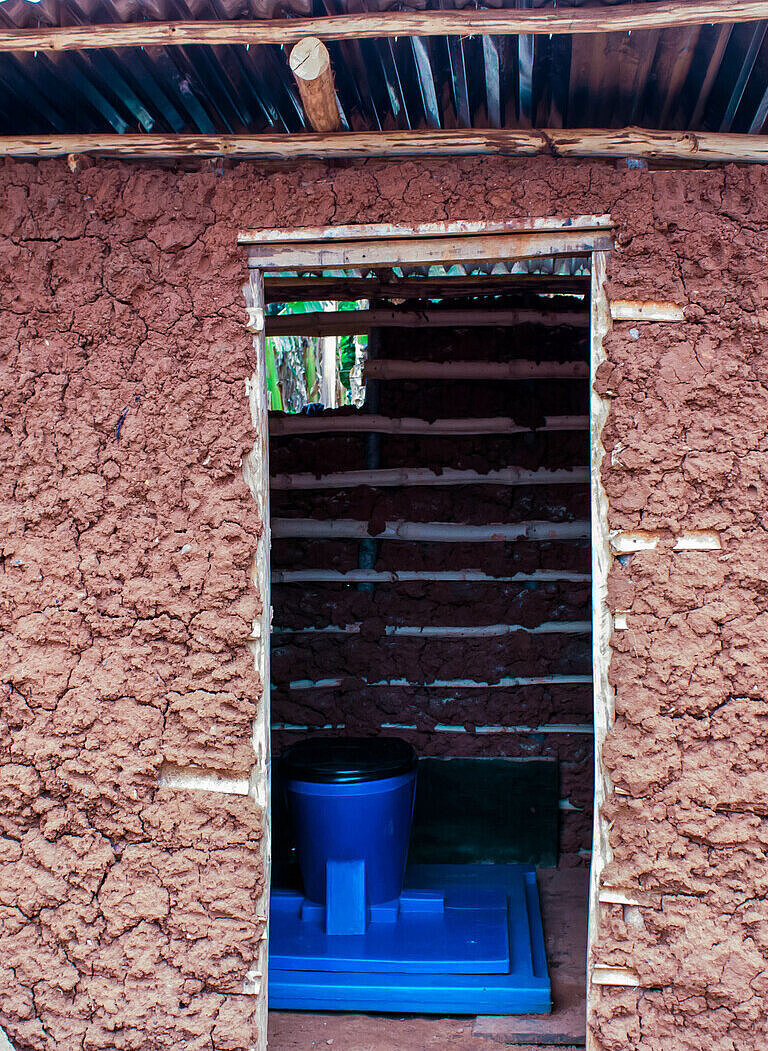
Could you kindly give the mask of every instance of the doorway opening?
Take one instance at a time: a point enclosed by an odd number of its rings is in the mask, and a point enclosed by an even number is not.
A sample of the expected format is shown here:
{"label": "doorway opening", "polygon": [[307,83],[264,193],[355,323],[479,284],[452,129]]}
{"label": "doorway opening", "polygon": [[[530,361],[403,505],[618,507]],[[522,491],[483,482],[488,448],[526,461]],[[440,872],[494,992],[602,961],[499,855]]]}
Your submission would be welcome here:
{"label": "doorway opening", "polygon": [[[361,384],[338,409],[312,399],[270,414],[270,491],[272,540],[271,749],[276,758],[299,739],[399,737],[414,747],[420,759],[408,864],[533,865],[536,869],[553,1003],[550,1015],[408,1018],[273,1012],[270,1040],[281,1048],[309,1046],[307,1034],[347,1046],[482,1046],[489,1041],[583,1044],[588,900],[594,793],[590,505],[590,256],[573,255],[504,264],[269,272],[264,281],[266,339],[279,381],[280,339],[294,339],[294,362],[322,357],[326,390],[344,388],[342,340],[352,337]],[[278,762],[273,765],[272,886],[302,886]]]}

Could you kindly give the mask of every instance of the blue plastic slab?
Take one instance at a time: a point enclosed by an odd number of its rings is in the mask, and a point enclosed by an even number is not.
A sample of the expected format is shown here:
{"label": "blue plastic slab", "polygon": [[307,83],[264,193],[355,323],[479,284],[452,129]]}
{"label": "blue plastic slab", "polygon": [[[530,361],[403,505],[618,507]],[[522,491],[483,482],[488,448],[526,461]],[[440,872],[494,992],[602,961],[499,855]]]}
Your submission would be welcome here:
{"label": "blue plastic slab", "polygon": [[[269,999],[271,1008],[467,1014],[548,1013],[552,1007],[534,869],[518,865],[453,865],[449,866],[414,866],[407,870],[405,890],[396,910],[392,902],[374,909],[365,935],[324,935],[324,909],[303,903],[300,895],[274,889],[271,897]],[[495,970],[471,971],[474,950],[469,942],[479,929],[489,936],[482,954]],[[441,948],[427,961],[438,925],[443,923]],[[505,947],[505,965],[486,946],[499,944],[499,936]],[[297,924],[304,926],[306,941],[295,941]],[[328,949],[328,943],[339,943],[335,949]],[[456,965],[462,960],[463,972]]]}
{"label": "blue plastic slab", "polygon": [[510,966],[506,895],[500,887],[485,896],[482,902],[474,901],[462,887],[447,889],[436,897],[403,893],[398,909],[386,910],[380,906],[372,909],[365,934],[326,933],[326,910],[320,906],[306,908],[301,894],[275,891],[271,899],[270,967],[285,970],[379,972],[506,973]]}

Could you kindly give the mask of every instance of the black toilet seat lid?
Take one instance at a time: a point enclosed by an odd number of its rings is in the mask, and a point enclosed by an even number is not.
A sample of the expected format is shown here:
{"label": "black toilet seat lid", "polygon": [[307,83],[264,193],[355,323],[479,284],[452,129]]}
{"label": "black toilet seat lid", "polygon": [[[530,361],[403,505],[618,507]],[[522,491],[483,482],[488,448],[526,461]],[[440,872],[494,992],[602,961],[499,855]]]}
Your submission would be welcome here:
{"label": "black toilet seat lid", "polygon": [[289,746],[281,755],[281,772],[283,777],[292,780],[331,784],[352,784],[399,776],[414,771],[417,761],[416,752],[408,742],[396,737],[345,738],[312,737]]}

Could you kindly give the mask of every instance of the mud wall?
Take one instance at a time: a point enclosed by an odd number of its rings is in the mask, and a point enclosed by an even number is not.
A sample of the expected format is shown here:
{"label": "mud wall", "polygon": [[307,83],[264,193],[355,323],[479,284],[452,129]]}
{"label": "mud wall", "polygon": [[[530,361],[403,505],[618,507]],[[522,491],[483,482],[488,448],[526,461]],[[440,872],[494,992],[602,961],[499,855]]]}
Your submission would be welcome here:
{"label": "mud wall", "polygon": [[[765,748],[768,647],[764,519],[768,490],[765,462],[768,175],[758,168],[666,173],[618,171],[610,165],[498,159],[328,167],[318,164],[270,172],[246,165],[219,174],[94,165],[71,172],[64,163],[8,164],[0,171],[0,345],[2,349],[2,771],[0,775],[0,1022],[18,1049],[244,1049],[253,1043],[253,1000],[240,992],[261,931],[252,904],[260,889],[260,818],[249,799],[157,787],[162,762],[243,771],[251,762],[248,724],[262,694],[243,640],[259,598],[249,587],[249,562],[259,528],[240,471],[240,454],[251,444],[243,379],[252,372],[251,343],[242,326],[241,263],[233,240],[238,226],[611,213],[618,225],[608,284],[613,298],[668,299],[686,307],[683,324],[615,324],[597,385],[611,401],[603,469],[612,529],[661,529],[660,546],[615,564],[609,580],[611,609],[628,610],[628,629],[613,638],[617,717],[604,756],[619,791],[608,803],[615,860],[604,876],[641,903],[601,908],[596,960],[634,969],[640,987],[601,989],[595,1036],[603,1051],[756,1051],[766,1045],[768,760]],[[674,553],[672,539],[681,529],[718,529],[722,551]]]}
{"label": "mud wall", "polygon": [[[396,572],[417,562],[430,571],[479,571],[499,581],[439,582],[423,580],[361,586],[322,582],[273,584],[272,710],[274,754],[292,740],[310,734],[394,734],[412,740],[422,755],[463,756],[468,753],[516,759],[544,756],[557,759],[560,778],[560,850],[569,865],[587,863],[592,837],[593,767],[591,686],[558,683],[500,688],[502,677],[590,675],[591,632],[573,628],[590,620],[589,539],[557,542],[456,544],[375,541],[375,569]],[[546,360],[589,362],[588,331],[584,324],[549,327],[530,323],[514,327],[380,329],[370,336],[374,355],[387,360],[477,361],[474,380],[375,380],[369,394],[384,415],[425,419],[511,417],[538,426],[546,416],[588,416],[588,380],[484,382],[483,361]],[[589,521],[589,482],[583,479],[577,484],[512,486],[481,484],[274,491],[271,514],[279,518],[352,519],[367,522],[372,535],[387,521],[451,522],[474,525],[535,520],[558,522]],[[482,475],[494,464],[537,470],[585,468],[590,458],[586,424],[575,431],[432,438],[378,435],[376,461],[382,468],[471,469]],[[327,474],[337,469],[336,457],[353,471],[366,468],[365,437],[322,434],[272,439],[270,453],[273,472]],[[360,542],[274,540],[273,566],[290,572],[326,558],[323,569],[357,569],[362,552]],[[430,628],[520,625],[509,633],[459,637],[384,635],[407,627]],[[518,295],[488,304],[490,309],[573,309],[575,300]],[[582,581],[515,582],[519,560],[526,554],[544,571],[582,573]],[[428,687],[431,680],[468,680],[490,684],[484,688]],[[307,683],[341,677],[342,688],[306,688]],[[366,685],[388,679],[406,680],[410,685]],[[542,624],[560,625],[561,631],[535,633]],[[445,301],[452,309],[473,305],[460,299]],[[412,300],[407,309],[423,309],[429,304]],[[587,290],[581,304],[587,314]]]}

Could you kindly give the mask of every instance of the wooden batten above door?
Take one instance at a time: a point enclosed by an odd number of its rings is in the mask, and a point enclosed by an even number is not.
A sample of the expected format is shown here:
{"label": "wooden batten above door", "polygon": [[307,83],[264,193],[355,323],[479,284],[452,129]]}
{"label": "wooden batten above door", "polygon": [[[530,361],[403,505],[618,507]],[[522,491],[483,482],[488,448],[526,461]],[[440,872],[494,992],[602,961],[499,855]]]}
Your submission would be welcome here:
{"label": "wooden batten above door", "polygon": [[576,256],[612,248],[612,223],[608,215],[564,219],[551,217],[505,221],[464,221],[419,224],[411,226],[388,224],[353,225],[289,230],[264,229],[240,232],[237,242],[248,249],[249,268],[264,270],[388,267],[471,262],[505,262],[541,256]]}

